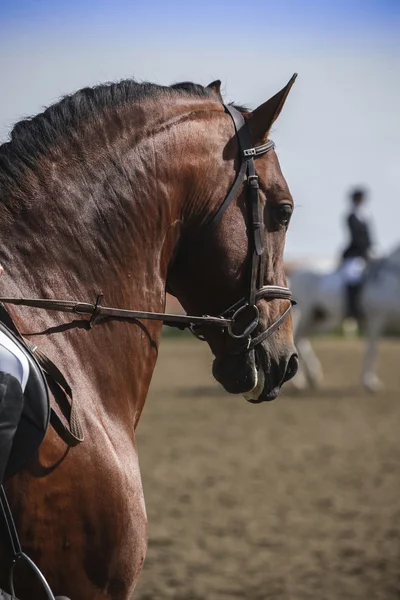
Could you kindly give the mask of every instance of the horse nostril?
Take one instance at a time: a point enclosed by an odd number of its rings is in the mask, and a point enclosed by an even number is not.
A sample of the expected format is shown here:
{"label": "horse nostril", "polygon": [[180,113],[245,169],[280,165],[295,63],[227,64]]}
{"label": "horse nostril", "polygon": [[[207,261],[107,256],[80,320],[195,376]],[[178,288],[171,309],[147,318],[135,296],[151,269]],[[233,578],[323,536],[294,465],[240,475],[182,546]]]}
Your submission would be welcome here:
{"label": "horse nostril", "polygon": [[283,382],[285,382],[293,378],[296,374],[298,369],[299,363],[297,354],[292,354],[288,362],[286,369],[286,371]]}

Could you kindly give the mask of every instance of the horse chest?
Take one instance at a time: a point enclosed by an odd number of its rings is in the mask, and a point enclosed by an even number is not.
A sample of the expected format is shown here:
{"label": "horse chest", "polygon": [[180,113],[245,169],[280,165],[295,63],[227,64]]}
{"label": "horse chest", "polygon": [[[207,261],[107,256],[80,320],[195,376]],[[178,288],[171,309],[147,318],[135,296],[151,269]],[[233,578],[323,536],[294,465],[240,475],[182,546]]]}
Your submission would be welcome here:
{"label": "horse chest", "polygon": [[[51,467],[59,453],[59,446],[50,440],[42,446],[38,459],[9,483],[9,495],[23,547],[42,569],[53,589],[77,600],[88,598],[107,598],[114,600],[128,600],[136,583],[145,556],[147,545],[147,521],[137,455],[132,444],[120,439],[113,451],[109,447],[112,442],[98,436],[92,449],[82,446],[70,451],[52,472]],[[19,582],[20,596],[34,599],[35,581],[23,576]],[[1,556],[0,565],[6,565],[7,549],[0,548],[6,560]],[[2,573],[0,568],[0,584],[6,585],[6,572]],[[34,503],[24,503],[23,498],[35,498]],[[60,554],[64,567],[60,573]],[[71,572],[77,573],[76,579],[69,576]],[[121,455],[130,459],[120,459]],[[74,452],[74,457],[67,455]]]}

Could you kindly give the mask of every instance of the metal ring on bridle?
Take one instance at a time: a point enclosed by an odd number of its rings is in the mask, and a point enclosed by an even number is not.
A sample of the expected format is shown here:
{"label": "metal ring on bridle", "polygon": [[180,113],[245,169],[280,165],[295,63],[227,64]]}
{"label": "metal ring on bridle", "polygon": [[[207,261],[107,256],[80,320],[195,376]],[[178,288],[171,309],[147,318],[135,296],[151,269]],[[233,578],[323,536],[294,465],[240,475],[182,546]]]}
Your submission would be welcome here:
{"label": "metal ring on bridle", "polygon": [[[243,339],[250,336],[251,334],[256,328],[259,322],[259,310],[256,305],[250,306],[249,304],[245,304],[237,309],[234,313],[232,317],[232,324],[228,326],[228,332],[230,336],[236,339]],[[234,328],[237,324],[237,320],[241,313],[249,309],[253,311],[255,316],[251,321],[246,327],[243,332],[238,334],[234,332]]]}

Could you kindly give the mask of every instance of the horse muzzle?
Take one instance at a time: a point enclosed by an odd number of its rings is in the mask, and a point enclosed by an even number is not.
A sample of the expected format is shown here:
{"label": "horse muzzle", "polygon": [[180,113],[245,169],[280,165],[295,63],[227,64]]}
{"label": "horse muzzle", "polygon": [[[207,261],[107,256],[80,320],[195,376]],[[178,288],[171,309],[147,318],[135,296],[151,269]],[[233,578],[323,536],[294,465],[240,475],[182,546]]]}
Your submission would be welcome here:
{"label": "horse muzzle", "polygon": [[227,392],[235,394],[242,394],[246,400],[252,403],[259,403],[274,400],[278,395],[283,384],[295,376],[298,368],[298,356],[294,350],[286,353],[278,360],[272,359],[264,344],[241,355],[228,356],[215,359],[213,365],[213,376],[224,388]]}

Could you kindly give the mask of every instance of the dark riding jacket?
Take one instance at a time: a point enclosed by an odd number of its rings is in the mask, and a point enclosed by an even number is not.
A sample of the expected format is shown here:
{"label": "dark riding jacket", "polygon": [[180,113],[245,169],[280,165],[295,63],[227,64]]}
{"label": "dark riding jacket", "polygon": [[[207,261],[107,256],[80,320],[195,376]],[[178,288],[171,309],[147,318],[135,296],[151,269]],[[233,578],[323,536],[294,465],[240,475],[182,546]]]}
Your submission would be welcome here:
{"label": "dark riding jacket", "polygon": [[368,261],[370,251],[372,244],[368,222],[355,212],[352,212],[347,219],[347,223],[350,233],[350,243],[344,251],[342,255],[343,259],[357,257],[361,257]]}

